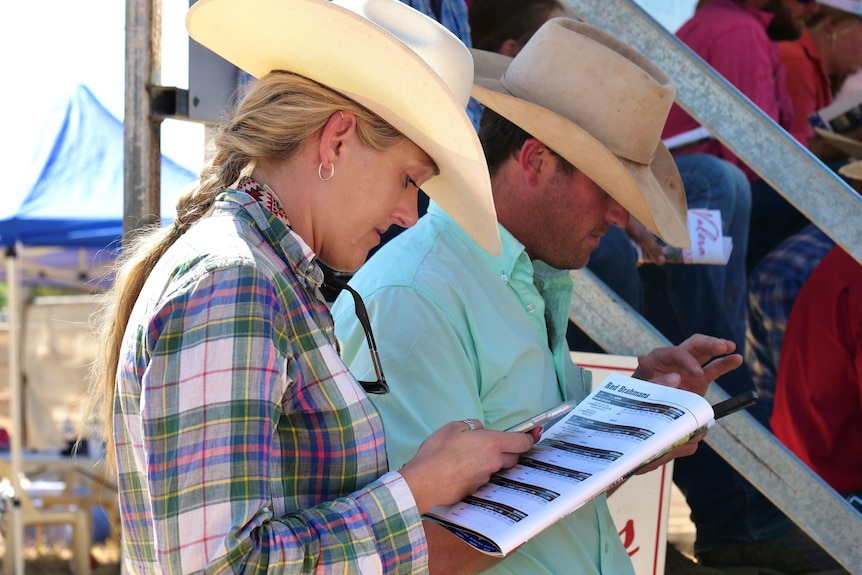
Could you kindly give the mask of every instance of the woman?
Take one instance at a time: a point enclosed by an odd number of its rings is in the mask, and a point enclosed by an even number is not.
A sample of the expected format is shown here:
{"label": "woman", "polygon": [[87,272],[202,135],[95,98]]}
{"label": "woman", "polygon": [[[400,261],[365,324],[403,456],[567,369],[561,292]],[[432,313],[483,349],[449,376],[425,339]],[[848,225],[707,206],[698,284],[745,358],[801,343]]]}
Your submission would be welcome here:
{"label": "woman", "polygon": [[186,22],[192,37],[259,79],[215,137],[215,153],[196,189],[179,202],[174,224],[141,236],[127,252],[115,284],[113,303],[102,321],[103,348],[99,378],[111,452],[116,451],[125,553],[130,572],[153,573],[227,572],[354,573],[423,572],[427,567],[427,551],[420,515],[434,506],[453,503],[474,490],[502,466],[510,466],[534,443],[531,435],[482,430],[476,419],[452,422],[431,435],[402,469],[388,473],[382,425],[362,386],[375,393],[386,393],[385,379],[360,385],[347,371],[335,350],[332,319],[319,291],[322,275],[317,259],[338,270],[355,270],[389,224],[413,225],[419,185],[463,223],[488,250],[499,249],[489,181],[478,140],[464,111],[472,82],[472,61],[466,48],[437,23],[394,0],[343,1],[340,6],[321,0],[200,0],[191,9]]}

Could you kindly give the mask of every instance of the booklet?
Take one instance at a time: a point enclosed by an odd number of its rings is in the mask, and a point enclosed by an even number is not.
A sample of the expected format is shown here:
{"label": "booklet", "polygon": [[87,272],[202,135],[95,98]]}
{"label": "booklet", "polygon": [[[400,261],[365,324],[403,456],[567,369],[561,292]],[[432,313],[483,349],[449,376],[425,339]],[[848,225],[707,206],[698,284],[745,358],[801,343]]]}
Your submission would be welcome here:
{"label": "booklet", "polygon": [[441,524],[470,545],[490,555],[504,557],[531,538],[597,496],[612,488],[667,452],[709,428],[714,421],[713,409],[707,400],[695,393],[659,385],[614,373],[609,376],[586,398],[561,419],[544,431],[541,440],[521,458],[516,466],[494,474],[489,482],[455,505],[433,508],[425,517]]}
{"label": "booklet", "polygon": [[840,134],[851,130],[862,125],[862,92],[855,92],[835,100],[830,104],[808,117],[808,121],[813,127]]}

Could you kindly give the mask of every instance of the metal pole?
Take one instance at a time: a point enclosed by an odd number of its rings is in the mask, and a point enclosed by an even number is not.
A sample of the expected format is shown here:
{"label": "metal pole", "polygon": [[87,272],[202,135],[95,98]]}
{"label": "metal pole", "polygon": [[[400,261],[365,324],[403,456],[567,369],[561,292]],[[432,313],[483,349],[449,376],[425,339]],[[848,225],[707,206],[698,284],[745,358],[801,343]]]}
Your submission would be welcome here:
{"label": "metal pole", "polygon": [[14,492],[11,504],[11,537],[7,538],[7,544],[11,543],[16,549],[7,549],[6,553],[14,553],[14,572],[18,575],[24,575],[24,530],[21,504],[21,492],[20,475],[23,468],[22,448],[24,431],[23,414],[23,380],[21,371],[22,323],[23,319],[22,308],[22,288],[20,282],[18,254],[21,247],[18,242],[15,247],[7,252],[6,259],[8,292],[9,336],[8,359],[11,419],[10,449],[12,476],[10,480]]}
{"label": "metal pole", "polygon": [[124,236],[141,226],[158,222],[160,213],[160,120],[153,117],[151,110],[153,89],[160,84],[161,40],[161,0],[126,0],[126,64],[125,87],[124,150]]}

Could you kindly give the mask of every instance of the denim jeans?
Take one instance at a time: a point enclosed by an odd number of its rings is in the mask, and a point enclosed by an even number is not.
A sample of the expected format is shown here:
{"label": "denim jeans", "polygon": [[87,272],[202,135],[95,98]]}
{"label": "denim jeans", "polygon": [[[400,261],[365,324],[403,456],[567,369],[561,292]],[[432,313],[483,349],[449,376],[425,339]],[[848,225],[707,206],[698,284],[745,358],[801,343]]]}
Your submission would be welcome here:
{"label": "denim jeans", "polygon": [[674,157],[684,185],[689,208],[719,210],[722,215],[722,233],[732,239],[733,245],[730,258],[726,266],[716,265],[694,266],[681,264],[673,267],[678,268],[671,280],[677,282],[677,289],[686,290],[692,280],[688,270],[693,267],[703,267],[711,282],[717,298],[725,313],[731,336],[740,352],[745,344],[747,290],[746,255],[748,250],[749,227],[752,208],[752,197],[750,185],[743,172],[734,164],[706,154],[687,154]]}
{"label": "denim jeans", "polygon": [[763,180],[759,180],[751,183],[752,199],[751,225],[749,236],[749,248],[747,260],[747,267],[750,271],[771,251],[780,243],[803,228],[810,223],[807,217],[788,201],[778,192]]}

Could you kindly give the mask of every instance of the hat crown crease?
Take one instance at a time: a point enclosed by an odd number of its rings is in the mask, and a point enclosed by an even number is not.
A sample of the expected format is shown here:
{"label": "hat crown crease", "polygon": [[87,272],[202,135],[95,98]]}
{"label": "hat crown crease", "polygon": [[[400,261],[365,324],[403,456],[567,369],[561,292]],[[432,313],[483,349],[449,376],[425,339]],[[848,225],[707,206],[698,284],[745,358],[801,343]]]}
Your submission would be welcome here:
{"label": "hat crown crease", "polygon": [[[669,111],[675,97],[675,88],[666,74],[636,51],[610,37],[585,34],[583,28],[575,30],[576,22],[561,18],[541,28],[510,63],[500,80],[502,86],[514,96],[532,102],[566,118],[587,131],[616,155],[643,165],[651,165]],[[591,83],[573,87],[573,78],[591,78]],[[638,117],[637,123],[629,120]]]}
{"label": "hat crown crease", "polygon": [[[440,26],[432,27],[421,24],[422,14],[414,10],[404,10],[397,4],[375,0],[351,1],[333,0],[333,4],[340,5],[360,14],[370,21],[384,29],[406,45],[422,59],[450,90],[457,101],[466,108],[469,101],[474,74],[473,63],[469,50],[451,31]],[[411,80],[405,77],[405,82]]]}

